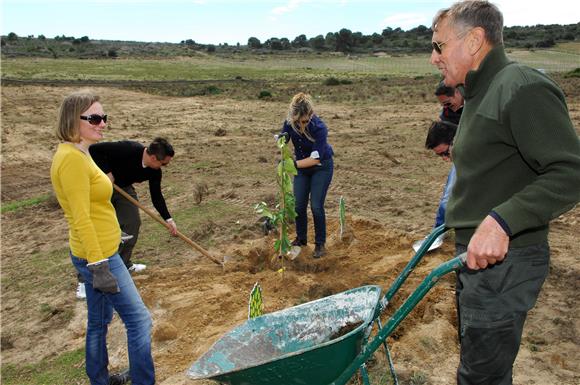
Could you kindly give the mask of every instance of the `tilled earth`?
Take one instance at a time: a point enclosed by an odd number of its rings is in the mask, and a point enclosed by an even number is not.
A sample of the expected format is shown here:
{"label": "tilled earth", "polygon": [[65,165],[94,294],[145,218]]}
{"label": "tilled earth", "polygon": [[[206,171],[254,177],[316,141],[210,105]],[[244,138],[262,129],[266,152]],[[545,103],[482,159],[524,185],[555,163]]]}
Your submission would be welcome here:
{"label": "tilled earth", "polygon": [[[228,256],[224,268],[216,265],[164,231],[146,215],[134,259],[148,262],[146,273],[133,276],[154,318],[153,351],[160,384],[194,384],[184,377],[186,369],[224,333],[247,318],[248,294],[256,281],[262,286],[267,313],[367,284],[377,284],[386,289],[412,256],[411,244],[429,231],[449,166],[423,148],[428,123],[437,116],[438,105],[420,90],[431,88],[431,80],[411,79],[396,86],[404,92],[386,97],[389,84],[349,86],[345,91],[351,96],[372,92],[372,97],[341,99],[338,90],[314,90],[317,111],[330,127],[329,140],[336,152],[334,178],[327,198],[328,234],[328,256],[316,261],[310,258],[310,246],[294,261],[285,261],[283,274],[272,252],[273,237],[262,235],[253,206],[260,201],[275,202],[274,169],[278,157],[272,136],[280,128],[291,93],[306,86],[287,87],[288,97],[269,101],[221,96],[177,98],[115,88],[96,88],[111,119],[107,140],[131,139],[146,143],[156,136],[166,136],[174,145],[178,154],[164,173],[164,191],[181,231],[220,257]],[[39,204],[2,214],[2,363],[32,363],[84,346],[85,304],[74,299],[75,276],[67,256],[67,226],[51,192],[49,166],[57,142],[53,134],[58,104],[73,87],[31,85],[2,87],[2,204],[45,196]],[[551,234],[552,269],[536,307],[530,312],[515,369],[515,384],[576,384],[580,382],[578,300],[578,240],[580,212],[577,208],[554,221]],[[389,342],[403,383],[420,378],[431,384],[452,384],[458,357],[454,304],[454,278],[451,274],[439,283],[396,330]],[[453,256],[452,234],[440,249],[428,255],[395,298],[389,309],[393,311],[431,269]],[[117,318],[111,326],[109,341],[112,368],[127,366],[124,329]],[[567,93],[569,108],[575,127],[580,127],[579,81],[560,79]],[[341,242],[338,237],[338,198],[345,197],[350,238]],[[382,353],[371,362],[371,371],[386,378]],[[137,187],[144,203],[150,207],[146,185]]]}

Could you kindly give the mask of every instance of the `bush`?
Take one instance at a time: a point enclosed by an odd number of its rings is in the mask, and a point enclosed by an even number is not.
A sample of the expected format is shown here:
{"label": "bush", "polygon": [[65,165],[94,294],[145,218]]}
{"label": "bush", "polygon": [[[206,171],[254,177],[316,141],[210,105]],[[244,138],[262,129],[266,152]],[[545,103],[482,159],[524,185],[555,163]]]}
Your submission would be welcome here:
{"label": "bush", "polygon": [[333,86],[340,85],[340,80],[334,77],[329,77],[322,83],[325,85],[329,86]]}
{"label": "bush", "polygon": [[347,79],[342,79],[344,80],[340,80],[340,84],[344,84],[346,85],[354,83],[352,81]]}
{"label": "bush", "polygon": [[207,47],[207,51],[208,53],[212,53],[216,51],[216,49],[215,45],[209,44]]}
{"label": "bush", "polygon": [[18,35],[16,33],[12,32],[10,32],[7,36],[7,40],[10,41],[17,41],[18,39]]}
{"label": "bush", "polygon": [[263,98],[267,98],[272,97],[271,91],[263,90],[259,92],[258,98],[262,99]]}
{"label": "bush", "polygon": [[580,67],[578,67],[571,71],[565,74],[565,78],[576,77],[580,78]]}
{"label": "bush", "polygon": [[109,49],[107,53],[107,56],[112,58],[116,58],[118,57],[118,53],[117,53],[116,49]]}
{"label": "bush", "polygon": [[223,91],[214,85],[210,85],[203,90],[203,95],[214,95],[219,94]]}

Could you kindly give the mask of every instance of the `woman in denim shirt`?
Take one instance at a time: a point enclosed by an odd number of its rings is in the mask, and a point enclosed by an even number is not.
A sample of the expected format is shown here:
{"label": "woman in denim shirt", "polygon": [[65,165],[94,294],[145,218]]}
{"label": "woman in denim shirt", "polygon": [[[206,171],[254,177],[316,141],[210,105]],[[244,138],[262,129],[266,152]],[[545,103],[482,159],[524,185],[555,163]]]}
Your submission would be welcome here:
{"label": "woman in denim shirt", "polygon": [[313,216],[315,235],[315,245],[314,258],[319,258],[325,255],[326,229],[326,223],[324,206],[325,198],[333,176],[333,148],[327,143],[328,130],[324,122],[314,113],[311,96],[304,93],[298,93],[293,97],[289,107],[288,115],[282,129],[281,135],[285,135],[292,141],[296,158],[295,163],[298,173],[295,177],[293,185],[296,202],[296,230],[297,236],[291,245],[296,246],[303,246],[307,244],[307,209],[309,196]]}

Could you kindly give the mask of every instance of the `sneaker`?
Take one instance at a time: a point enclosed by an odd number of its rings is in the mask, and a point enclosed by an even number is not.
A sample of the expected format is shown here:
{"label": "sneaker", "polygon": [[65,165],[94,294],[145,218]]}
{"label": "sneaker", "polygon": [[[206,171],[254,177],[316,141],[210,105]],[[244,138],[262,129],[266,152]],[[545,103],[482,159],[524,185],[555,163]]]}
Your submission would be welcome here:
{"label": "sneaker", "polygon": [[300,247],[308,245],[306,244],[308,243],[297,238],[291,243],[291,246],[296,246]]}
{"label": "sneaker", "polygon": [[129,272],[139,273],[145,270],[147,266],[144,264],[140,264],[134,263],[128,268]]}
{"label": "sneaker", "polygon": [[121,243],[122,243],[133,238],[135,236],[125,233],[126,232],[121,232]]}
{"label": "sneaker", "polygon": [[326,253],[324,244],[316,244],[313,256],[313,258],[317,259],[323,257]]}
{"label": "sneaker", "polygon": [[86,293],[85,284],[80,282],[79,282],[77,287],[76,294],[76,298],[81,300],[85,300],[86,298]]}
{"label": "sneaker", "polygon": [[109,379],[108,385],[122,385],[126,384],[131,380],[129,372],[129,368],[119,373],[111,375]]}

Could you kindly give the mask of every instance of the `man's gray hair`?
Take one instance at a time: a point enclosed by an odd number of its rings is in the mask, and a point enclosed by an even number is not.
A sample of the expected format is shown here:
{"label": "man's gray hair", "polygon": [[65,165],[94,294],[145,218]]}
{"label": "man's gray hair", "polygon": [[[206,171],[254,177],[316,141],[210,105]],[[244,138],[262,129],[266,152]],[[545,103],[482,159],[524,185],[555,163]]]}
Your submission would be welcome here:
{"label": "man's gray hair", "polygon": [[432,29],[435,31],[438,23],[445,19],[449,19],[449,24],[457,30],[463,30],[471,28],[480,27],[485,30],[485,38],[492,46],[503,45],[503,16],[497,6],[485,0],[467,0],[454,3],[451,7],[440,10],[433,19]]}

